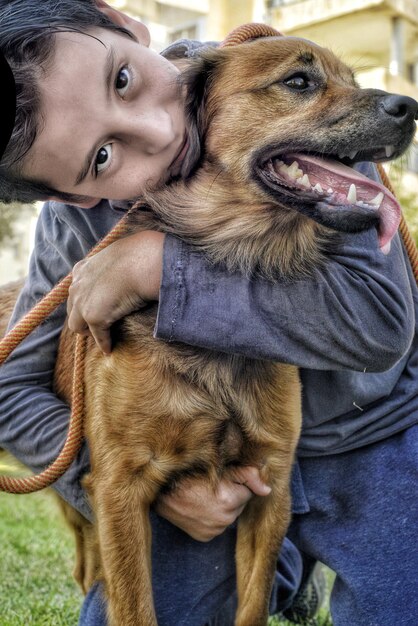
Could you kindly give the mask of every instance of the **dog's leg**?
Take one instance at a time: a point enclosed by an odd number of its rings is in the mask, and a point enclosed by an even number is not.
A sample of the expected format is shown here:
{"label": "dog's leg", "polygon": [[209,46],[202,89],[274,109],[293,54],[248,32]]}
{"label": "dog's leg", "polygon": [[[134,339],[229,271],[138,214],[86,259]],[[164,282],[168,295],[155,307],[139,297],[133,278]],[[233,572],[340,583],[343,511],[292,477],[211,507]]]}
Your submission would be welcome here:
{"label": "dog's leg", "polygon": [[[85,483],[93,501],[99,538],[100,556],[109,605],[109,626],[157,626],[153,601],[151,567],[151,526],[149,518],[150,507],[157,497],[163,485],[169,484],[171,475],[196,467],[197,461],[204,462],[212,456],[214,450],[213,419],[197,418],[195,422],[187,420],[190,432],[190,443],[185,442],[174,452],[176,441],[170,445],[170,432],[164,432],[164,423],[157,424],[152,439],[161,441],[161,445],[147,448],[144,443],[129,449],[128,443],[120,449],[104,444],[96,457],[94,472]],[[110,455],[119,459],[110,466],[103,460]],[[185,432],[185,422],[177,427],[179,433]],[[200,446],[204,449],[198,457]],[[205,428],[208,434],[201,433]],[[103,458],[97,462],[98,455]]]}
{"label": "dog's leg", "polygon": [[266,498],[254,497],[249,503],[239,519],[236,554],[237,572],[238,606],[235,626],[266,626],[268,618],[268,609],[273,579],[280,547],[285,535],[290,518],[290,499],[287,484],[283,484],[283,475],[279,483]]}
{"label": "dog's leg", "polygon": [[[175,378],[171,386],[168,379],[161,385],[161,376],[152,376],[148,367],[146,375],[126,360],[113,369],[113,361],[100,358],[100,362],[107,375],[102,386],[92,386],[88,401],[86,429],[92,461],[92,473],[84,483],[92,499],[99,539],[100,557],[109,607],[109,626],[157,626],[153,601],[151,567],[151,529],[148,511],[163,486],[170,484],[172,477],[197,468],[216,467],[217,451],[217,421],[202,411],[201,393],[183,383],[181,390]],[[140,384],[142,380],[155,381],[155,390]],[[118,377],[112,375],[117,370]]]}
{"label": "dog's leg", "polygon": [[53,492],[59,506],[68,525],[74,533],[76,557],[73,573],[74,578],[81,588],[84,594],[86,594],[94,582],[98,579],[100,568],[99,557],[95,527],[68,503],[64,500],[55,492]]}
{"label": "dog's leg", "polygon": [[93,478],[95,511],[97,519],[101,559],[108,600],[109,626],[158,626],[154,610],[151,582],[151,528],[149,518],[149,506],[157,494],[146,488],[146,481],[141,477],[130,475],[121,482],[119,469],[107,470],[107,475],[102,476],[99,467]]}
{"label": "dog's leg", "polygon": [[[290,519],[290,475],[300,430],[301,415],[300,396],[300,385],[297,370],[291,366],[272,365],[272,369],[266,371],[261,394],[254,393],[252,403],[248,404],[248,418],[243,414],[244,431],[248,433],[248,446],[243,452],[246,464],[260,466],[262,479],[271,486],[272,492],[266,497],[254,497],[250,500],[239,519],[236,554],[237,572],[238,604],[236,626],[266,626],[268,618],[268,609],[272,584],[278,556]],[[251,397],[251,387],[247,385],[247,397]]]}

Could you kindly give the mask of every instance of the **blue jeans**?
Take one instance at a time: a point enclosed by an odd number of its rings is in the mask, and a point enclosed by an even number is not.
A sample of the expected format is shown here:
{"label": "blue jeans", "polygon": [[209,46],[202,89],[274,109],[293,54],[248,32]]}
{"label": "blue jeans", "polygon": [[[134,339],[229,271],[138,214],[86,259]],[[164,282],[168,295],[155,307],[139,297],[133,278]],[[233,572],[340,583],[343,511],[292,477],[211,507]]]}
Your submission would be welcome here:
{"label": "blue jeans", "polygon": [[[197,542],[175,527],[155,514],[151,514],[153,533],[152,557],[153,565],[153,584],[154,598],[159,626],[229,626],[233,626],[236,603],[235,588],[234,554],[236,534],[235,527],[229,528],[220,536],[207,543]],[[278,571],[275,579],[270,611],[273,613],[288,607],[299,585],[302,573],[302,564],[299,552],[287,538],[284,543],[278,563]],[[105,626],[107,622],[106,617],[106,605],[101,584],[95,584],[86,597],[80,615],[79,626]]]}
{"label": "blue jeans", "polygon": [[303,488],[309,508],[305,514],[294,515],[288,536],[302,551],[328,565],[337,574],[331,597],[331,609],[334,626],[416,626],[418,622],[418,595],[417,591],[418,567],[418,425],[380,442],[347,453],[325,457],[299,459]]}

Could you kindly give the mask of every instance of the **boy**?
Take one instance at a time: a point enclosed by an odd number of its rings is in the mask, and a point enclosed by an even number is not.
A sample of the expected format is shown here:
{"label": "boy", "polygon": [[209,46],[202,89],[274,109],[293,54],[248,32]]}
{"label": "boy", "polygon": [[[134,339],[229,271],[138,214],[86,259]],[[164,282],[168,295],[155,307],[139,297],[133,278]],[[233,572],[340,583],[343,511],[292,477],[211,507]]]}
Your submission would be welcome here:
{"label": "boy", "polygon": [[[398,238],[387,258],[380,253],[375,231],[346,237],[339,250],[313,278],[292,285],[250,281],[209,265],[201,255],[173,238],[145,232],[120,241],[76,267],[69,305],[70,324],[74,330],[92,333],[105,351],[109,351],[107,330],[114,320],[138,307],[143,299],[160,299],[157,337],[295,363],[303,367],[305,423],[299,453],[293,488],[294,519],[289,534],[304,552],[329,564],[338,574],[333,596],[333,616],[336,626],[384,625],[397,621],[406,625],[415,623],[418,607],[411,581],[418,565],[412,544],[416,538],[407,517],[417,514],[409,483],[417,468],[414,451],[417,437],[416,346],[410,346],[415,327],[412,290],[416,290]],[[94,20],[87,8],[90,3],[59,3],[59,15],[54,16],[49,2],[33,7],[31,33],[39,29],[39,57],[25,68],[23,63],[28,31],[20,38],[10,25],[13,10],[28,4],[28,0],[15,0],[0,21],[0,46],[12,64],[18,88],[18,115],[14,134],[2,161],[2,197],[38,198],[72,202],[72,207],[49,201],[42,212],[29,278],[15,313],[15,319],[54,284],[123,215],[124,201],[139,194],[142,186],[178,175],[187,160],[187,133],[173,65],[147,50],[146,32],[100,1],[101,14],[134,32],[139,42]],[[228,507],[221,493],[211,498],[195,482],[156,506],[158,512],[197,539],[214,539],[200,548],[207,576],[218,567],[211,557],[224,548],[222,592],[215,596],[201,584],[188,587],[184,603],[174,619],[172,601],[164,604],[164,595],[178,593],[170,567],[185,559],[192,542],[155,515],[154,559],[168,559],[165,573],[159,569],[154,585],[161,624],[203,624],[211,618],[233,591],[232,557],[234,530],[230,526],[252,494],[243,485],[227,484]],[[36,470],[53,459],[62,443],[69,414],[50,391],[57,339],[65,313],[62,309],[20,347],[1,371],[1,444]],[[88,468],[86,449],[57,487],[86,516],[89,512],[79,487],[80,472]],[[255,468],[243,468],[243,479],[255,493],[264,494]],[[87,623],[99,600],[91,593],[82,620]],[[45,36],[45,23],[74,31],[55,35]],[[192,42],[167,52],[195,54]],[[170,535],[172,551],[179,549],[179,556],[164,552],[164,535]],[[403,583],[402,594],[392,595],[392,578]],[[25,103],[25,81],[30,78],[30,111]],[[385,544],[385,560],[381,563],[376,545]],[[30,128],[29,143],[18,129]],[[378,485],[385,485],[384,498],[375,493]],[[383,566],[392,571],[386,579],[381,576]],[[207,506],[201,513],[194,497]],[[374,169],[364,164],[364,170],[375,176]]]}

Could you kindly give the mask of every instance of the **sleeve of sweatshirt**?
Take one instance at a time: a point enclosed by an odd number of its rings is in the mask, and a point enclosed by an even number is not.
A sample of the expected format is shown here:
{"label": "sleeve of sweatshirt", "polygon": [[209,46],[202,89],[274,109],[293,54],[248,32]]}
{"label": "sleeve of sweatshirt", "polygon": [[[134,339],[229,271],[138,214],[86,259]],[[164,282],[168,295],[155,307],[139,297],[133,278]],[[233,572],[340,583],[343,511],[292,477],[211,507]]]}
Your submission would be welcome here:
{"label": "sleeve of sweatshirt", "polygon": [[343,237],[337,251],[330,255],[325,264],[313,272],[312,276],[291,283],[282,281],[270,282],[259,279],[250,280],[238,274],[230,274],[221,267],[211,264],[204,255],[173,237],[167,237],[164,254],[164,267],[155,337],[169,341],[177,341],[216,350],[238,353],[251,357],[288,362],[304,368],[320,370],[350,369],[360,371],[384,371],[393,366],[406,352],[412,340],[414,331],[414,314],[410,271],[406,264],[403,247],[397,235],[392,242],[391,252],[386,256],[378,249],[377,232],[373,230]]}
{"label": "sleeve of sweatshirt", "polygon": [[[58,342],[66,314],[65,305],[61,306],[24,340],[0,368],[0,444],[23,463],[37,473],[54,461],[63,446],[69,423],[69,408],[52,391],[52,381]],[[70,271],[73,264],[72,257],[82,258],[83,254],[76,237],[60,221],[55,212],[46,204],[38,221],[35,250],[31,259],[28,280],[19,298],[9,326],[13,326],[36,302]],[[91,519],[91,512],[79,480],[88,468],[88,451],[85,445],[71,467],[54,486],[60,494],[84,515]],[[57,249],[55,242],[59,242],[60,253]]]}

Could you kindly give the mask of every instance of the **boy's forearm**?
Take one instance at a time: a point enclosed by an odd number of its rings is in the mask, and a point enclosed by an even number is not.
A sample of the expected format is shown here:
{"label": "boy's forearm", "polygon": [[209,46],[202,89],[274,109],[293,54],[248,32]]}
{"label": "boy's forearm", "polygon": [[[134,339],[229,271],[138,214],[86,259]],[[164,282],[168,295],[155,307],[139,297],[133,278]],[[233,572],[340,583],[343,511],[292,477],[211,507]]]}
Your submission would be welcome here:
{"label": "boy's forearm", "polygon": [[289,362],[308,369],[344,369],[382,371],[390,368],[406,351],[413,337],[413,304],[399,238],[394,241],[392,253],[386,258],[378,249],[375,230],[365,233],[347,236],[339,254],[331,255],[326,265],[311,278],[290,284],[278,281],[273,284],[259,279],[249,280],[237,274],[233,275],[205,260],[204,256],[173,238],[167,236],[159,312],[155,333],[159,339],[183,342],[212,349],[243,354],[247,356]]}
{"label": "boy's forearm", "polygon": [[[38,473],[53,462],[58,455],[64,443],[68,428],[70,409],[52,392],[52,382],[58,339],[65,311],[62,306],[54,315],[28,337],[12,354],[0,369],[0,441],[2,446],[33,471]],[[71,467],[54,486],[66,500],[87,517],[91,517],[91,511],[80,483],[81,476],[88,470],[88,453],[86,445]]]}
{"label": "boy's forearm", "polygon": [[[53,392],[52,385],[58,342],[65,315],[65,304],[61,306],[23,341],[0,368],[0,446],[6,449],[32,471],[38,474],[56,459],[64,443],[68,429],[70,410]],[[74,463],[54,487],[66,500],[86,517],[91,519],[91,511],[80,483],[81,476],[89,469],[88,449],[84,446]],[[32,283],[27,283],[20,297],[11,321],[11,327],[33,306],[34,290]]]}

